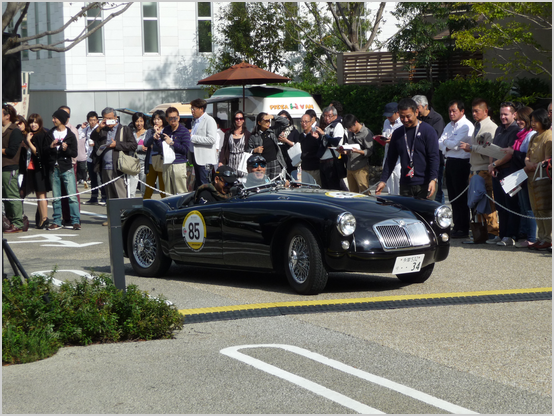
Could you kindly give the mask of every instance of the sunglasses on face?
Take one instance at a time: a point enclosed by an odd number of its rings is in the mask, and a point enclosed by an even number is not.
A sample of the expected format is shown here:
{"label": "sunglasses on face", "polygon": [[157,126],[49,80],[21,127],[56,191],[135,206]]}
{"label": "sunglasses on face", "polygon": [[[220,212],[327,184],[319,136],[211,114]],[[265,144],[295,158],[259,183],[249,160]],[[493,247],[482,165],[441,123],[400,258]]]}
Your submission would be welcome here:
{"label": "sunglasses on face", "polygon": [[179,117],[169,117],[168,120],[171,121],[178,121],[179,119]]}
{"label": "sunglasses on face", "polygon": [[257,168],[259,167],[264,168],[266,167],[266,163],[264,162],[256,162],[249,165],[250,166],[253,168]]}
{"label": "sunglasses on face", "polygon": [[241,121],[245,119],[242,117],[235,117],[236,122],[237,121]]}
{"label": "sunglasses on face", "polygon": [[268,123],[272,120],[268,119],[263,119],[262,122],[267,123]]}

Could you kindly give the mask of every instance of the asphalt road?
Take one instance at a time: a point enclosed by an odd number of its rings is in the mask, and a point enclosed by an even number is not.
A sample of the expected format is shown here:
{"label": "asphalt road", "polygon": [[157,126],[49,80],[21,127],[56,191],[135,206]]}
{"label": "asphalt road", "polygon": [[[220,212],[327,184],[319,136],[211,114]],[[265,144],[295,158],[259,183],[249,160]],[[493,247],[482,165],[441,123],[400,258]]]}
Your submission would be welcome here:
{"label": "asphalt road", "polygon": [[[552,413],[552,301],[536,301],[367,311],[333,312],[188,324],[172,340],[111,344],[64,348],[50,358],[36,363],[3,367],[2,406],[3,413],[445,413]],[[208,270],[174,265],[163,279],[138,278],[126,260],[126,281],[154,295],[163,294],[180,309],[249,304],[408,295],[547,288],[552,286],[552,255],[523,249],[465,245],[454,239],[449,259],[436,265],[433,276],[424,284],[404,286],[392,275],[352,274],[332,274],[325,292],[316,296],[300,296],[292,291],[284,278],[265,274]],[[105,208],[82,206],[82,231],[62,230],[54,232],[35,230],[6,237],[27,272],[66,270],[55,275],[59,280],[77,278],[76,272],[110,272],[108,228],[100,226],[105,219]],[[33,216],[35,207],[25,204],[26,215]]]}

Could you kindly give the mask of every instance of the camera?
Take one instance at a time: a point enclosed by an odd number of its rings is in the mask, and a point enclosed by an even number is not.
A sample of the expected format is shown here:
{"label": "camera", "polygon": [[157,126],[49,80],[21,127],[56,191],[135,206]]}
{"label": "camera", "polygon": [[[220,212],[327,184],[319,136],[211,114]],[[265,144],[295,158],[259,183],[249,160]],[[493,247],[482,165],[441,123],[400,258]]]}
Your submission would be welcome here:
{"label": "camera", "polygon": [[117,123],[115,119],[108,119],[110,120],[106,120],[106,125],[115,125]]}

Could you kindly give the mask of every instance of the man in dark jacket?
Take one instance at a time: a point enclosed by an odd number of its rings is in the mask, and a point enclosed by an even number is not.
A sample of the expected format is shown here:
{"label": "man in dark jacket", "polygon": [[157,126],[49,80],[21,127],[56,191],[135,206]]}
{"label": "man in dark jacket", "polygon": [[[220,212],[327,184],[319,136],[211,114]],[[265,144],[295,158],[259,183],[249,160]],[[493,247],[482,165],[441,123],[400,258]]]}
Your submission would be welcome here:
{"label": "man in dark jacket", "polygon": [[[20,199],[18,182],[20,151],[23,138],[22,132],[15,123],[16,119],[16,112],[14,107],[10,105],[2,105],[2,193],[4,198],[13,199]],[[11,221],[11,225],[8,230],[2,231],[5,233],[18,233],[23,231],[23,209],[21,201],[4,201],[7,218]]]}
{"label": "man in dark jacket", "polygon": [[55,127],[48,132],[48,139],[50,142],[50,156],[49,160],[50,170],[50,180],[52,188],[53,197],[61,199],[55,199],[52,204],[53,208],[53,216],[52,223],[47,230],[57,230],[62,228],[62,205],[61,201],[62,193],[62,187],[65,187],[68,197],[69,203],[70,219],[74,231],[81,230],[80,220],[79,203],[76,194],[77,193],[75,175],[72,160],[78,153],[78,145],[77,138],[73,132],[65,126],[69,116],[66,111],[59,109],[52,116],[52,121]]}
{"label": "man in dark jacket", "polygon": [[379,195],[386,185],[387,180],[395,166],[399,155],[401,164],[400,189],[400,195],[432,200],[436,191],[437,177],[439,162],[439,151],[437,133],[430,125],[417,119],[418,114],[417,105],[412,99],[402,99],[398,104],[398,111],[403,127],[396,129],[392,134],[389,151],[384,166],[380,181],[376,190],[376,195]]}
{"label": "man in dark jacket", "polygon": [[[135,152],[137,148],[137,143],[130,128],[122,125],[118,122],[115,110],[110,107],[106,107],[102,112],[102,120],[90,135],[95,144],[95,150],[98,156],[96,160],[97,165],[96,170],[101,172],[102,182],[106,183],[124,174],[118,168],[118,164],[119,152],[122,151],[129,155]],[[109,199],[127,198],[126,182],[124,178],[120,177],[119,179],[107,185]]]}
{"label": "man in dark jacket", "polygon": [[[433,108],[429,106],[426,96],[422,95],[417,95],[412,98],[417,103],[419,114],[418,119],[427,123],[433,127],[437,133],[437,137],[441,138],[445,125],[444,120],[440,114],[436,112]],[[437,177],[438,181],[437,187],[437,191],[435,199],[437,202],[444,203],[444,195],[442,189],[444,169],[444,155],[439,151],[439,168]]]}

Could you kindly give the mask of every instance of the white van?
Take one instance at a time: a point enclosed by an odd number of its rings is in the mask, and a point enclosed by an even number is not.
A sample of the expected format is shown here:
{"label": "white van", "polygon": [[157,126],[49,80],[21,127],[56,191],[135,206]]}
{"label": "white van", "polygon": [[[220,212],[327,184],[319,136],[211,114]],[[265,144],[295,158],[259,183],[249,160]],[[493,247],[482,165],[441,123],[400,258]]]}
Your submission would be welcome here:
{"label": "white van", "polygon": [[[319,106],[313,97],[308,93],[304,91],[288,87],[280,86],[274,86],[256,85],[247,87],[244,92],[245,100],[244,110],[247,118],[246,123],[247,129],[251,131],[254,126],[256,116],[261,112],[276,115],[282,110],[286,110],[291,116],[297,129],[300,129],[300,120],[307,110],[312,108],[320,118],[322,112]],[[231,127],[234,113],[239,110],[243,111],[243,89],[240,85],[235,87],[225,87],[218,90],[207,100],[208,104],[207,112],[214,117],[221,119],[223,129]]]}

